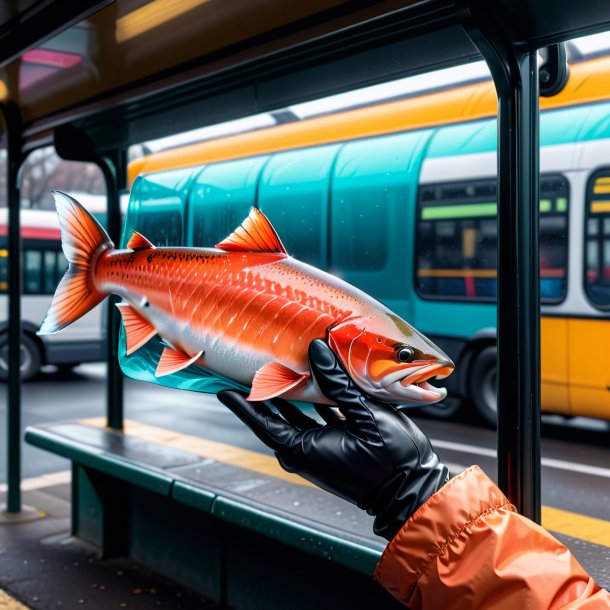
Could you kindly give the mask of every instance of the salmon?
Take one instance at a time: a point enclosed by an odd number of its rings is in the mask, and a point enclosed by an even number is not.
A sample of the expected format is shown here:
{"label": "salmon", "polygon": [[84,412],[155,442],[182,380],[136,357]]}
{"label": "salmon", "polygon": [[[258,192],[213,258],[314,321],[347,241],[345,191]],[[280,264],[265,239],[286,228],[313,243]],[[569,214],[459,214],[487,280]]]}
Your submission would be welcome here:
{"label": "salmon", "polygon": [[443,379],[453,371],[454,364],[440,348],[377,300],[337,277],[290,257],[269,220],[256,207],[234,232],[213,248],[158,248],[135,230],[124,249],[116,249],[101,225],[73,197],[57,191],[54,195],[60,224],[62,247],[70,265],[57,289],[38,335],[56,333],[88,312],[111,293],[123,297],[119,306],[125,330],[127,356],[154,339],[163,341],[164,348],[155,372],[158,377],[172,374],[190,366],[197,366],[252,388],[248,399],[260,401],[276,397],[330,404],[312,377],[308,360],[308,343],[317,338],[327,341],[359,388],[368,395],[395,404],[423,404],[436,402],[446,397],[446,390],[429,384],[431,378]]}

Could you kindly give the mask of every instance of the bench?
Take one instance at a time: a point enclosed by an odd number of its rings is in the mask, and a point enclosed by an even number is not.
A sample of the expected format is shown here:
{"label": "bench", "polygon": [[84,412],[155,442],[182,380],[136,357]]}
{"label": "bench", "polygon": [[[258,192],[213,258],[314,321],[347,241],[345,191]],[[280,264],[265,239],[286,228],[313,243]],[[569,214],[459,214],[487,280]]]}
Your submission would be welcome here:
{"label": "bench", "polygon": [[266,465],[256,470],[206,457],[206,451],[198,451],[195,438],[145,425],[127,423],[125,433],[104,429],[100,421],[75,421],[33,426],[26,430],[26,442],[72,461],[72,534],[93,545],[102,557],[128,557],[195,590],[223,607],[241,609],[382,608],[403,608],[371,579],[385,542],[372,534],[371,518],[357,508],[283,472],[277,464],[275,474],[270,468],[272,457],[259,455]]}

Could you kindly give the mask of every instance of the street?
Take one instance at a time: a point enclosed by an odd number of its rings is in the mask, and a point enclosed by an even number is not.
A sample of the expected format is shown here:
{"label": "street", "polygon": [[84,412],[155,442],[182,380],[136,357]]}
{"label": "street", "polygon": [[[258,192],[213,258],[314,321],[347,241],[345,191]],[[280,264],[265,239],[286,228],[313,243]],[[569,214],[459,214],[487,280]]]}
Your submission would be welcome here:
{"label": "street", "polygon": [[[542,446],[542,503],[546,505],[610,522],[610,432],[607,422],[590,420],[568,421],[558,417],[544,416]],[[211,395],[175,390],[125,379],[125,418],[267,454],[272,454],[252,433]],[[105,410],[105,368],[103,364],[82,365],[68,373],[44,372],[32,381],[23,385],[23,427],[46,422],[104,416]],[[454,471],[475,463],[480,465],[492,478],[496,478],[495,432],[479,425],[425,418],[416,415],[414,419],[431,439],[442,460]],[[68,469],[70,462],[23,443],[22,470],[24,479]],[[6,438],[6,391],[0,402],[0,438]],[[6,450],[0,453],[0,485],[6,482]]]}

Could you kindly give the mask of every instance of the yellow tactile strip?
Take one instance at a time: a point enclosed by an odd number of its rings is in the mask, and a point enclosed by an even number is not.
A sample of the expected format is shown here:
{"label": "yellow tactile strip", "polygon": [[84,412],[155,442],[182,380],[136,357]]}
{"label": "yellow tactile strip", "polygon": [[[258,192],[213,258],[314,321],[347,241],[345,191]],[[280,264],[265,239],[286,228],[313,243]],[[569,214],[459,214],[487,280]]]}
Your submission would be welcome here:
{"label": "yellow tactile strip", "polygon": [[[195,436],[185,434],[131,420],[125,420],[124,427],[126,434],[179,450],[186,451],[202,457],[287,481],[293,484],[314,487],[314,485],[299,476],[284,471],[274,457],[245,449]],[[82,424],[100,427],[105,427],[106,421],[104,417],[79,420]]]}
{"label": "yellow tactile strip", "polygon": [[542,524],[546,529],[600,545],[610,547],[610,521],[595,518],[559,509],[546,506],[542,506]]}
{"label": "yellow tactile strip", "polygon": [[28,610],[28,608],[19,602],[15,600],[2,590],[0,588],[0,610]]}
{"label": "yellow tactile strip", "polygon": [[[125,433],[141,439],[159,443],[180,450],[187,451],[208,459],[235,466],[300,485],[313,486],[312,484],[298,476],[285,472],[274,457],[243,449],[230,445],[130,420],[125,420]],[[546,529],[610,548],[610,521],[603,520],[547,506],[542,506],[542,524]],[[91,418],[81,420],[81,424],[104,427],[106,422],[105,418]]]}

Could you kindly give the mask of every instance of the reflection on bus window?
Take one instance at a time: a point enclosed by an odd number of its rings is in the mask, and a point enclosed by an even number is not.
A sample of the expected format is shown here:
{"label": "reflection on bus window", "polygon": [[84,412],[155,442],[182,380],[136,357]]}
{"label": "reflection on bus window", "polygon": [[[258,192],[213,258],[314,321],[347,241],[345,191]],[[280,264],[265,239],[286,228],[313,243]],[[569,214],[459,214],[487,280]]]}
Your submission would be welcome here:
{"label": "reflection on bus window", "polygon": [[284,152],[274,155],[266,165],[259,180],[258,197],[259,208],[267,215],[281,239],[289,254],[302,261],[321,268],[328,268],[327,247],[329,205],[332,167],[340,147],[336,145]]}
{"label": "reflection on bus window", "polygon": [[143,215],[139,225],[141,228],[140,233],[156,246],[161,247],[176,246],[181,244],[182,235],[181,224],[181,217],[179,211],[169,212],[160,212],[154,215]]}
{"label": "reflection on bus window", "polygon": [[586,230],[586,277],[586,292],[593,304],[602,309],[610,309],[610,170],[604,170],[595,174],[590,181],[588,186]]}
{"label": "reflection on bus window", "polygon": [[[465,183],[450,183],[422,186],[420,190],[417,221],[417,289],[423,297],[465,300],[495,301],[497,294],[497,208],[495,179]],[[568,182],[562,176],[540,178],[540,292],[542,302],[555,303],[565,298],[567,287]]]}
{"label": "reflection on bus window", "polygon": [[220,242],[234,231],[249,214],[251,207],[255,204],[258,179],[267,157],[256,157],[229,162],[212,164],[204,168],[198,176],[192,190],[189,204],[191,212],[191,224],[193,231],[193,245],[200,247],[210,247]]}
{"label": "reflection on bus window", "polygon": [[334,216],[331,228],[331,266],[335,269],[369,271],[382,269],[385,265],[387,258],[387,238],[383,220],[379,221],[386,215],[383,201],[373,201],[369,200],[370,192],[361,193],[353,192],[346,203],[340,201],[338,207],[333,201],[333,212],[337,207],[340,217]]}

